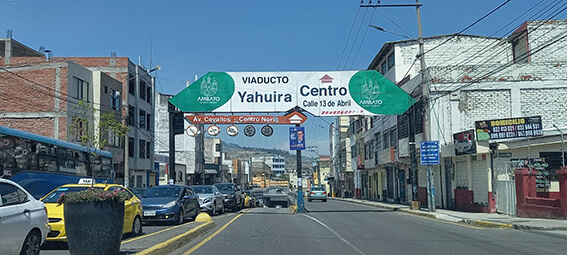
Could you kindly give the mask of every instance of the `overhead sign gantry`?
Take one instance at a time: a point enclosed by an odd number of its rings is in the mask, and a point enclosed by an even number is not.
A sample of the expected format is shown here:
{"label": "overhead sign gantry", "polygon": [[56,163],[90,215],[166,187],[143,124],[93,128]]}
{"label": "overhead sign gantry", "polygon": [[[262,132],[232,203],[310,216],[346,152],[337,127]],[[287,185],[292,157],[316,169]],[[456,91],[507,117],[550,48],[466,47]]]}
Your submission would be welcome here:
{"label": "overhead sign gantry", "polygon": [[[316,117],[327,116],[348,116],[381,114],[386,115],[401,115],[415,103],[414,98],[375,70],[356,71],[300,72],[209,72],[168,101],[182,112],[189,113],[259,113],[286,112],[291,109],[304,109]],[[304,205],[301,180],[301,150],[305,148],[303,137],[304,129],[299,127],[304,120],[295,124],[296,128],[290,128],[290,149],[296,150],[298,184],[297,209],[298,214],[304,212]],[[226,124],[232,121],[237,121],[238,117],[208,115],[198,115],[196,116],[184,116],[193,123],[203,123]],[[251,123],[256,124],[265,121],[261,116],[251,116]],[[217,134],[221,130],[216,126],[209,127],[208,133]],[[227,133],[238,134],[237,128],[228,126]],[[245,134],[249,133],[256,130],[249,124],[244,130]],[[200,132],[195,126],[191,131],[195,136]],[[279,117],[269,116],[272,120]],[[290,116],[287,121],[293,121]],[[235,123],[246,124],[240,121]]]}
{"label": "overhead sign gantry", "polygon": [[181,111],[188,113],[244,113],[267,112],[285,112],[296,107],[302,108],[315,116],[346,116],[383,114],[388,115],[398,115],[403,113],[416,102],[410,95],[375,70],[356,71],[302,72],[210,72],[205,75],[173,97],[169,101]]}

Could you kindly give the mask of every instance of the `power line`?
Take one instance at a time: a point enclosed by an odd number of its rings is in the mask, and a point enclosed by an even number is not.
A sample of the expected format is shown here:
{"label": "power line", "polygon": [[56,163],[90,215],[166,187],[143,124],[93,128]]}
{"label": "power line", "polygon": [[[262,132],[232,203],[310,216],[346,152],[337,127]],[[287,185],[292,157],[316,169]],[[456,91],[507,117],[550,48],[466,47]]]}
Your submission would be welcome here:
{"label": "power line", "polygon": [[350,30],[342,52],[338,63],[337,66],[336,70],[339,70],[340,64],[341,62],[347,47],[348,47],[348,43],[350,40],[351,35],[357,20],[360,9],[360,6],[357,10],[355,17],[355,19],[354,19]]}
{"label": "power line", "polygon": [[343,66],[343,70],[345,70],[348,63],[353,50],[359,35],[360,31],[362,27],[362,23],[363,23],[366,17],[368,10],[369,9],[365,9],[365,12],[363,17],[361,21],[358,29],[353,43],[351,48],[348,53],[347,58]]}

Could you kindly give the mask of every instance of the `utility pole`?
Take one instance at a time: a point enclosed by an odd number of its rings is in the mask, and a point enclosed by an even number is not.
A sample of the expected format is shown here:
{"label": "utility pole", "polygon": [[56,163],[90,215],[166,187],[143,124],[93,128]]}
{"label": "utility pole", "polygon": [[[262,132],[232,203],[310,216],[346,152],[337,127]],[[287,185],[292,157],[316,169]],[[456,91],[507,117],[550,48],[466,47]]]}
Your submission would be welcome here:
{"label": "utility pole", "polygon": [[[360,7],[370,7],[374,8],[379,7],[415,7],[416,11],[418,27],[418,38],[420,66],[421,81],[420,84],[422,97],[421,100],[423,102],[422,107],[422,118],[424,123],[423,138],[424,142],[430,140],[429,120],[429,105],[428,101],[429,97],[429,88],[425,74],[426,67],[424,55],[425,54],[421,20],[421,15],[420,8],[422,5],[419,0],[415,0],[415,4],[380,4],[380,0],[378,0],[378,4],[361,4]],[[420,208],[417,191],[418,186],[417,179],[418,181],[417,160],[415,138],[415,107],[413,106],[408,111],[409,119],[408,123],[409,135],[410,168],[412,175],[412,198],[411,209],[416,210]],[[428,210],[433,213],[435,209],[433,178],[431,167],[427,167]]]}

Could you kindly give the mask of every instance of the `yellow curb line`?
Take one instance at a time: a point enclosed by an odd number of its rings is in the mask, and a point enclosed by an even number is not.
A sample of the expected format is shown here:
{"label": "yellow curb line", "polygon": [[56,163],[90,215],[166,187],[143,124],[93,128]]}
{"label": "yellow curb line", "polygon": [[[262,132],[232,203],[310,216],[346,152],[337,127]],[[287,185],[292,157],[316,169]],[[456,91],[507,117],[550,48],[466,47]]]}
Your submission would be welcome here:
{"label": "yellow curb line", "polygon": [[480,226],[494,228],[507,229],[511,229],[513,228],[513,224],[497,223],[484,221],[476,220],[472,222],[473,225],[477,225]]}
{"label": "yellow curb line", "polygon": [[203,224],[193,229],[192,229],[185,233],[177,236],[173,238],[159,244],[155,245],[136,254],[139,255],[157,255],[168,254],[173,251],[186,244],[190,240],[214,227],[215,222],[207,222]]}

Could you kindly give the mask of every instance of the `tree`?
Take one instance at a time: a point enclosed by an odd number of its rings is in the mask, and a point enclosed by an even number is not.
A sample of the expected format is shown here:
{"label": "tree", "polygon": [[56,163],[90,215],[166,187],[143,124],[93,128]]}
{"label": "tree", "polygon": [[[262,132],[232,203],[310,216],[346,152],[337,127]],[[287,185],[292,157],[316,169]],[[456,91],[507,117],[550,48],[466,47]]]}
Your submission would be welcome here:
{"label": "tree", "polygon": [[[77,114],[72,117],[72,121],[68,126],[68,134],[77,142],[89,150],[92,149],[106,150],[107,145],[109,142],[109,138],[117,139],[121,139],[125,137],[129,129],[129,127],[122,124],[116,117],[117,113],[112,111],[100,114],[100,118],[96,119],[94,114],[100,111],[100,110],[94,108],[91,103],[80,100],[75,107]],[[95,162],[89,162],[92,168]],[[91,155],[95,155],[94,151],[90,151]]]}

